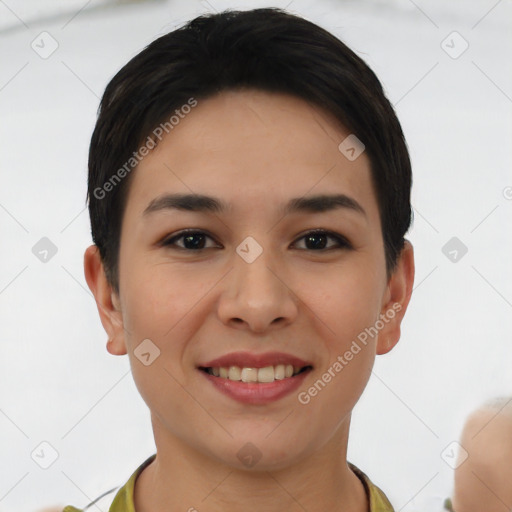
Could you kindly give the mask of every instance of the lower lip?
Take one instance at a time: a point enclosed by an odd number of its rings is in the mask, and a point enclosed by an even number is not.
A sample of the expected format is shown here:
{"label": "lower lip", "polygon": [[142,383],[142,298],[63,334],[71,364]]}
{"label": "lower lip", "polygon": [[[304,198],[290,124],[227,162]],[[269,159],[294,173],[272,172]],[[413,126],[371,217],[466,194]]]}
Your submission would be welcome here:
{"label": "lower lip", "polygon": [[218,377],[211,375],[204,371],[198,370],[202,374],[220,391],[230,397],[242,403],[257,405],[266,404],[280,399],[296,390],[302,384],[304,380],[311,371],[311,368],[297,375],[280,380],[275,380],[269,383],[245,383],[241,381],[236,381]]}

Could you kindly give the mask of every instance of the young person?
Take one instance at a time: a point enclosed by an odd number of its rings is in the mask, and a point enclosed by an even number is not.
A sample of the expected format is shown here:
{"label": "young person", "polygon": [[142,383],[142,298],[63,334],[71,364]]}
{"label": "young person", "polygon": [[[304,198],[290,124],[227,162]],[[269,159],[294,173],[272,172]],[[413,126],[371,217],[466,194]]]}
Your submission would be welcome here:
{"label": "young person", "polygon": [[106,347],[112,355],[128,354],[135,383],[150,411],[157,452],[142,463],[126,484],[106,495],[111,511],[230,512],[235,510],[381,512],[394,510],[385,495],[362,471],[346,460],[351,412],[368,382],[376,354],[388,353],[400,339],[400,326],[410,299],[414,277],[413,247],[404,237],[411,223],[411,165],[401,126],[373,71],[340,40],[315,24],[282,10],[268,8],[203,15],[154,41],[113,76],[104,93],[90,147],[88,193],[93,242],[84,256],[85,275],[109,339]]}

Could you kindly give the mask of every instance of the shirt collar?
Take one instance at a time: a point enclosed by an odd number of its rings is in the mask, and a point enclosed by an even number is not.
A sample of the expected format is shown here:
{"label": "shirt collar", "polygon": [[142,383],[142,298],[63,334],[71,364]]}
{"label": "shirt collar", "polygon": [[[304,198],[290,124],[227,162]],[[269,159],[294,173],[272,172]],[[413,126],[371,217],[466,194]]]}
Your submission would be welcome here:
{"label": "shirt collar", "polygon": [[[154,461],[156,457],[156,452],[142,463],[131,476],[125,485],[119,490],[114,499],[110,508],[109,512],[136,512],[134,506],[134,495],[135,481],[145,468]],[[350,462],[348,464],[350,468],[362,482],[364,487],[369,504],[368,512],[394,512],[391,504],[383,492],[371,482],[367,475]]]}

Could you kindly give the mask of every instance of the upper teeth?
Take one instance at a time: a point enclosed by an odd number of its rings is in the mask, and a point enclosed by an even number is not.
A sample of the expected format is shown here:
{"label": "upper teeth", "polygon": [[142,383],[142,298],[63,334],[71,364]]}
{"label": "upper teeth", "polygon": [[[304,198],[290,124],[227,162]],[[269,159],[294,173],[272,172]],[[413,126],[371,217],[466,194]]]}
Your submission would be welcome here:
{"label": "upper teeth", "polygon": [[208,369],[209,373],[222,378],[227,378],[231,380],[247,382],[260,382],[265,383],[290,377],[301,370],[301,366],[286,365],[280,364],[275,366],[270,366],[262,368],[255,368],[245,367],[241,368],[236,366],[224,367],[216,367]]}

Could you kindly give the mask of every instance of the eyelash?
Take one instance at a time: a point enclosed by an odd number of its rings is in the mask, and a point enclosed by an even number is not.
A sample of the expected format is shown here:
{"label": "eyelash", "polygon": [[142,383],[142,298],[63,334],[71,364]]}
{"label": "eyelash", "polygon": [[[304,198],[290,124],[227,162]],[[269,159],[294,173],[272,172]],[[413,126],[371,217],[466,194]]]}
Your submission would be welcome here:
{"label": "eyelash", "polygon": [[[338,247],[325,248],[316,250],[314,249],[299,249],[302,250],[316,252],[325,252],[337,249],[349,250],[353,248],[349,241],[344,237],[336,233],[321,229],[313,230],[306,233],[297,240],[301,240],[312,235],[324,235],[337,241]],[[184,238],[185,236],[200,235],[204,235],[208,238],[213,239],[209,234],[203,231],[190,229],[191,230],[184,230],[171,237],[166,239],[161,242],[161,245],[165,247],[184,251],[197,252],[203,251],[210,248],[209,247],[197,249],[191,249],[178,246],[174,243],[180,239]]]}

